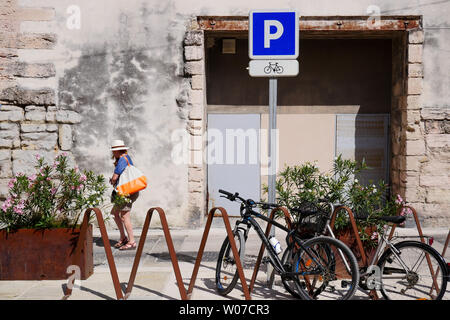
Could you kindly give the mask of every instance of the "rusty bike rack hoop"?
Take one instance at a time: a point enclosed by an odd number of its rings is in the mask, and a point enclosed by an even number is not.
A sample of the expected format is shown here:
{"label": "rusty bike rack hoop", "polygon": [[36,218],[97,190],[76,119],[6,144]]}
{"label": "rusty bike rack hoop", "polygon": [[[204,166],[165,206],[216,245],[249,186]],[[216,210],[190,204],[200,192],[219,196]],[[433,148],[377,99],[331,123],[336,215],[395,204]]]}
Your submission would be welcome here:
{"label": "rusty bike rack hoop", "polygon": [[[207,221],[205,227],[200,246],[197,256],[187,293],[188,299],[192,298],[191,297],[192,293],[198,273],[200,265],[203,255],[209,232],[212,223],[213,217],[222,217],[224,222],[227,234],[234,258],[235,258],[237,270],[242,286],[244,294],[246,301],[251,299],[249,290],[246,281],[242,265],[239,254],[229,220],[229,217],[226,210],[221,207],[213,207],[209,212]],[[222,214],[214,214],[218,210]]]}
{"label": "rusty bike rack hoop", "polygon": [[340,209],[341,210],[345,210],[347,213],[349,217],[351,223],[352,231],[354,234],[357,243],[358,249],[361,255],[361,259],[364,266],[367,266],[368,262],[368,260],[364,250],[362,242],[360,238],[354,215],[352,211],[349,207],[342,205],[338,206],[336,206],[332,215],[330,223],[330,228],[334,230],[334,226],[337,215]]}
{"label": "rusty bike rack hoop", "polygon": [[[214,208],[210,210],[194,268],[190,282],[189,288],[187,292],[184,287],[176,255],[164,211],[160,207],[150,208],[147,214],[140,240],[127,287],[125,297],[123,296],[116,267],[110,246],[108,237],[101,211],[97,208],[90,208],[85,211],[84,218],[82,223],[79,237],[74,255],[73,264],[78,265],[81,258],[81,242],[87,231],[91,212],[93,211],[96,215],[102,238],[117,299],[122,300],[126,299],[130,296],[134,283],[148,230],[154,210],[159,213],[165,236],[172,262],[173,267],[180,293],[181,299],[185,300],[190,299],[196,279],[211,225],[214,216],[221,216],[225,224],[228,238],[230,242],[233,254],[235,256],[237,268],[242,285],[245,297],[247,300],[251,299],[248,288],[246,283],[242,265],[232,231],[229,221],[228,215],[225,209],[220,207]],[[71,287],[68,286],[65,293],[64,299],[67,299],[72,293],[73,282]],[[221,215],[214,215],[217,210],[221,211]]]}
{"label": "rusty bike rack hoop", "polygon": [[[110,271],[116,295],[117,299],[120,300],[124,299],[121,288],[116,267],[112,253],[102,213],[99,208],[90,208],[85,211],[78,240],[74,254],[73,263],[75,265],[79,265],[81,257],[82,249],[82,242],[86,235],[89,223],[90,216],[92,211],[95,213],[100,230]],[[65,295],[62,299],[66,299],[71,296],[72,292],[73,284],[73,280],[71,285],[66,288]]]}
{"label": "rusty bike rack hoop", "polygon": [[[174,271],[177,281],[181,297],[183,300],[187,299],[186,291],[183,285],[180,271],[178,263],[164,210],[158,207],[155,207],[148,210],[146,218],[132,269],[126,291],[126,296],[123,295],[119,280],[117,271],[104,222],[101,211],[97,208],[91,208],[86,210],[84,216],[74,256],[73,264],[78,265],[81,257],[81,244],[87,231],[91,212],[94,211],[99,225],[107,259],[117,299],[122,300],[127,299],[131,293],[142,253],[153,213],[156,210],[159,214],[163,228],[166,241],[171,258]],[[73,282],[71,287],[67,287],[64,298],[67,299],[72,293]]]}
{"label": "rusty bike rack hoop", "polygon": [[125,298],[126,300],[130,295],[133,287],[137,272],[139,264],[142,254],[145,242],[152,217],[155,210],[158,212],[163,229],[166,242],[169,252],[174,272],[179,290],[181,299],[184,300],[188,299],[187,295],[186,290],[182,281],[182,278],[177,258],[169,228],[165,213],[163,209],[159,207],[153,207],[148,210],[142,231],[139,243],[133,265],[126,291]]}

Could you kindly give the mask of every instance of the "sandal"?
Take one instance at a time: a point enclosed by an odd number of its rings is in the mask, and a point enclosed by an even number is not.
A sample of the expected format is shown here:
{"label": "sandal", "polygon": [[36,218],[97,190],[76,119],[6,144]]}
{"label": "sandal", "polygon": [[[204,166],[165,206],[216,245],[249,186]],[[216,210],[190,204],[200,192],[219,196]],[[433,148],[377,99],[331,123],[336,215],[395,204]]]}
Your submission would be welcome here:
{"label": "sandal", "polygon": [[119,248],[123,246],[128,243],[128,240],[126,236],[125,238],[120,240],[119,242],[114,245],[115,248]]}
{"label": "sandal", "polygon": [[131,243],[129,242],[125,244],[118,249],[122,251],[128,250],[132,250],[136,249],[137,245],[136,246],[136,242]]}

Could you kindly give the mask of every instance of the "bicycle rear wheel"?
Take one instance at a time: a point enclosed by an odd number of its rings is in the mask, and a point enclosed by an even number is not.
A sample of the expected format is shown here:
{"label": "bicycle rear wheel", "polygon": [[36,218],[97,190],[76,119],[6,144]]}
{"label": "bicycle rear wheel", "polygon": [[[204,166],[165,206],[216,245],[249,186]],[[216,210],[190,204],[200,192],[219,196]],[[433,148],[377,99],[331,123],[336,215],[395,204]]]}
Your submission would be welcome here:
{"label": "bicycle rear wheel", "polygon": [[[226,237],[221,247],[218,258],[216,268],[216,287],[219,294],[223,295],[227,295],[235,286],[239,278],[239,275],[237,269],[236,264],[228,237]],[[239,229],[234,233],[234,237],[241,261],[242,263],[245,253],[245,239],[244,232]]]}
{"label": "bicycle rear wheel", "polygon": [[[293,250],[294,244],[293,244],[285,250],[281,260],[283,266],[287,272],[293,272],[294,267],[295,263],[294,262],[296,251],[297,250]],[[291,277],[282,277],[282,283],[286,290],[294,297],[301,300],[301,296],[298,294],[297,289],[295,282],[294,283],[295,278]],[[328,245],[324,247],[324,252],[327,257],[327,261],[331,261],[335,257],[331,257],[331,249]]]}
{"label": "bicycle rear wheel", "polygon": [[297,297],[307,300],[348,300],[352,298],[357,288],[359,280],[359,270],[356,258],[349,248],[339,240],[328,237],[321,236],[306,241],[301,248],[294,244],[291,248],[291,253],[285,253],[283,264],[285,268],[291,270],[291,276],[282,280],[285,287],[290,293],[295,292]]}
{"label": "bicycle rear wheel", "polygon": [[[291,244],[284,252],[281,261],[284,268],[286,272],[293,272],[294,265],[295,265],[294,261],[295,255],[296,250],[293,249],[294,245],[295,244]],[[301,299],[300,295],[298,294],[297,289],[295,282],[296,281],[295,277],[289,277],[281,276],[281,280],[284,287],[292,296],[298,299]]]}
{"label": "bicycle rear wheel", "polygon": [[428,245],[417,241],[403,241],[394,245],[395,250],[389,249],[383,254],[378,263],[380,269],[381,279],[381,292],[384,298],[392,300],[441,300],[446,291],[448,271],[444,260],[435,249]]}

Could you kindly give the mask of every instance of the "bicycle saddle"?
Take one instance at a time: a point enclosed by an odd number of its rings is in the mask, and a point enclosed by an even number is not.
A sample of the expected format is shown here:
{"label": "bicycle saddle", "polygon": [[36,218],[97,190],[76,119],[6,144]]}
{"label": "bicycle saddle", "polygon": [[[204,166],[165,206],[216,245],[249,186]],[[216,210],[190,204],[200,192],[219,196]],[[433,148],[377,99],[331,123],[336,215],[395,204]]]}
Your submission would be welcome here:
{"label": "bicycle saddle", "polygon": [[[399,224],[405,221],[407,217],[403,216],[380,216],[378,217],[373,217],[372,219],[382,220],[386,222],[390,222],[395,224]],[[368,219],[368,215],[366,214],[355,214],[355,219],[360,220],[364,220]]]}

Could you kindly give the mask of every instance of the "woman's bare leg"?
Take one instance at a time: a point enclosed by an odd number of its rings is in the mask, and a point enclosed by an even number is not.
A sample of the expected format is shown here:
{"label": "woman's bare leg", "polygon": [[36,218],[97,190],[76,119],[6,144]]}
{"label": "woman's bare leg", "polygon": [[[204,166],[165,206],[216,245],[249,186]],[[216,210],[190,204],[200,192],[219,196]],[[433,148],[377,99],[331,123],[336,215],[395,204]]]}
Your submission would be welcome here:
{"label": "woman's bare leg", "polygon": [[135,242],[132,225],[131,222],[130,211],[121,211],[121,216],[123,224],[124,225],[127,232],[128,236],[129,243],[135,243]]}
{"label": "woman's bare leg", "polygon": [[113,208],[111,212],[113,214],[114,218],[114,220],[119,230],[120,234],[120,241],[121,241],[126,238],[123,221],[120,216],[121,212],[120,210],[117,210]]}

